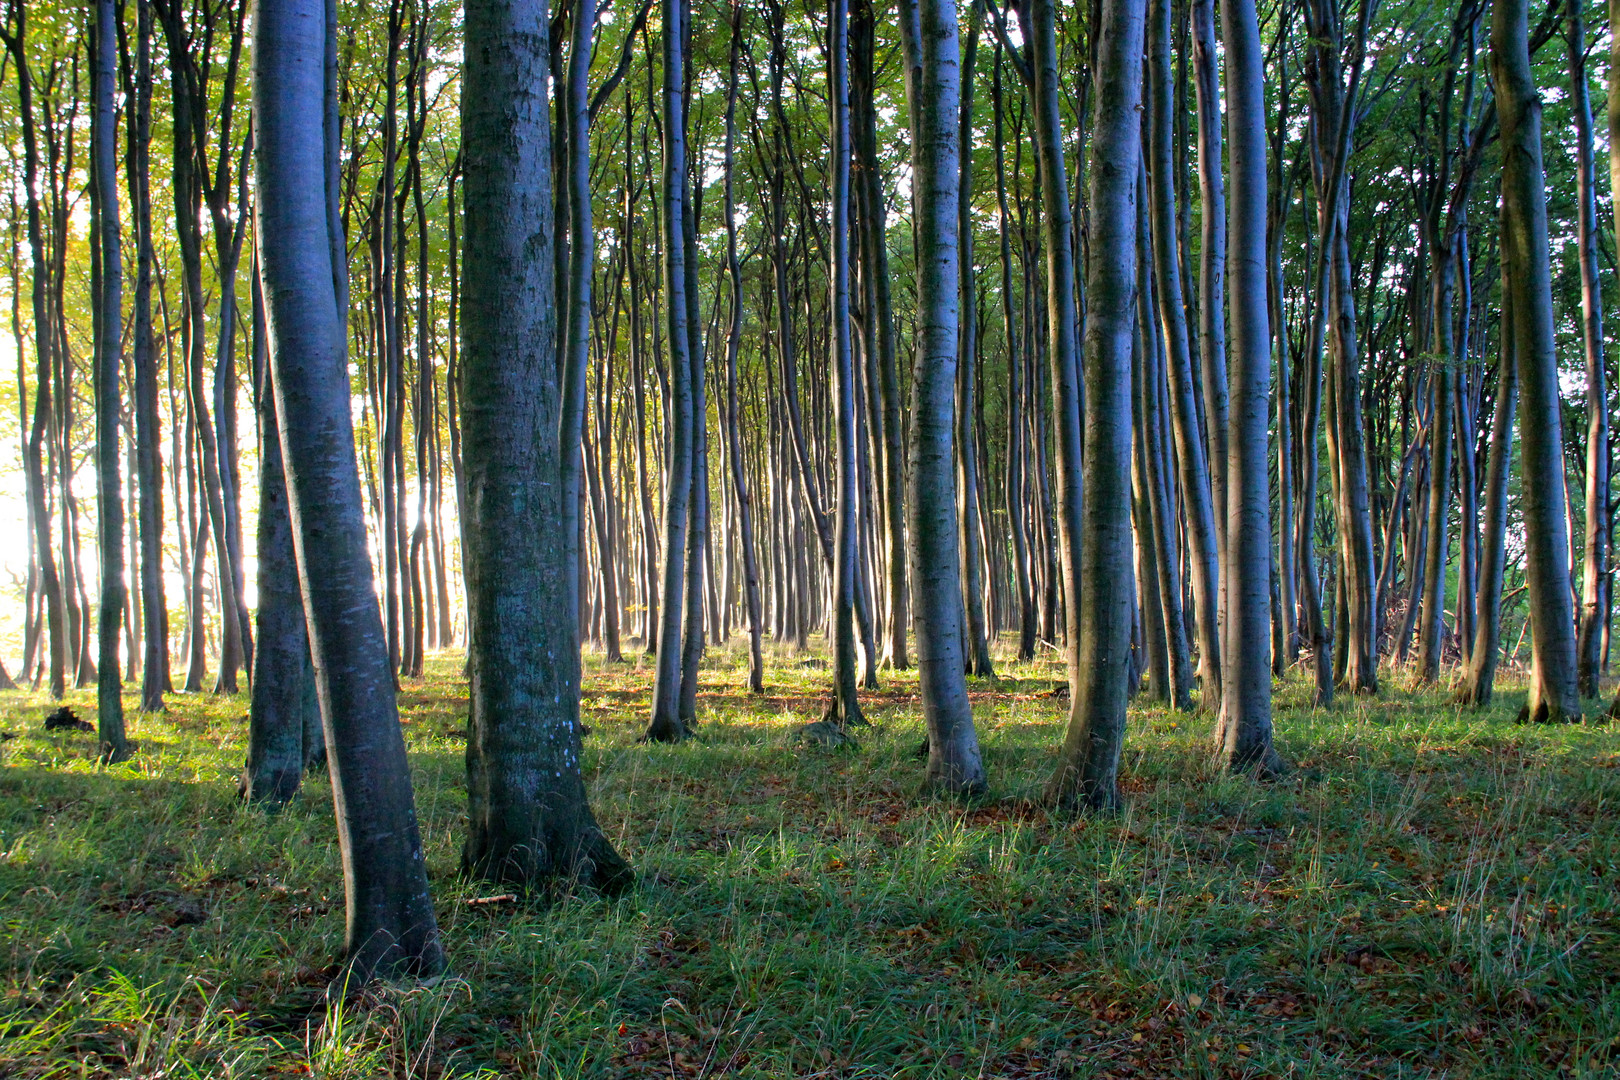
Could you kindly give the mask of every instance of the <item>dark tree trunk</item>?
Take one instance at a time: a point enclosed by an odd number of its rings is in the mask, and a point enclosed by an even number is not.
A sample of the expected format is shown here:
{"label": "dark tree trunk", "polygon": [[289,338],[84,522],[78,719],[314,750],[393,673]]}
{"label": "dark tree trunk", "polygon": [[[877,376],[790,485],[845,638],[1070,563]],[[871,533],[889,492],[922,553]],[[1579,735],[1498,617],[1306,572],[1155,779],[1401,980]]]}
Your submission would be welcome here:
{"label": "dark tree trunk", "polygon": [[316,0],[260,0],[256,16],[254,65],[257,201],[264,283],[272,342],[272,371],[296,552],[328,749],[346,885],[346,962],[339,988],[405,973],[434,974],[445,962],[429,893],[409,771],[366,542],[355,455],[343,323],[337,300],[326,194],[327,156],[323,128],[307,118],[324,114],[326,48],[332,8]]}
{"label": "dark tree trunk", "polygon": [[[632,873],[602,833],[589,807],[581,770],[580,663],[576,613],[578,572],[577,527],[558,529],[548,523],[577,520],[583,371],[576,354],[561,372],[557,366],[550,125],[545,94],[549,56],[546,8],[530,0],[488,0],[468,5],[462,127],[466,152],[461,387],[469,518],[464,524],[470,630],[469,833],[463,855],[464,874],[528,889],[572,882],[611,891],[627,885]],[[581,0],[576,17],[565,112],[576,136],[588,125],[585,77],[594,13],[590,0]],[[575,205],[571,217],[576,241],[589,218]]]}
{"label": "dark tree trunk", "polygon": [[116,143],[118,116],[114,100],[117,89],[117,13],[114,0],[96,0],[93,36],[91,185],[96,279],[93,307],[98,529],[100,564],[100,607],[98,619],[98,736],[103,760],[116,762],[129,756],[122,703],[119,640],[126,595],[124,575],[124,505],[119,460],[122,288],[123,283]]}
{"label": "dark tree trunk", "polygon": [[1509,306],[1502,311],[1501,353],[1486,474],[1477,607],[1477,628],[1461,694],[1462,701],[1477,708],[1490,704],[1494,693],[1494,678],[1500,657],[1501,603],[1505,564],[1508,487],[1512,468],[1514,422],[1517,403],[1518,369],[1515,359],[1514,313]]}

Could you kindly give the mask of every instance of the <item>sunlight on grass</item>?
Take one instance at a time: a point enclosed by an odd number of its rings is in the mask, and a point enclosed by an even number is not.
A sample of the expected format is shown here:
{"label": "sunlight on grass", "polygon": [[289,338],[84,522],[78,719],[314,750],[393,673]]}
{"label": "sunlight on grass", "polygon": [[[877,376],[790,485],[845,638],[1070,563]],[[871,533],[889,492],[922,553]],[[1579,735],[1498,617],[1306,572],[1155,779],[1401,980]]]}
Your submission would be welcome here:
{"label": "sunlight on grass", "polygon": [[[246,700],[175,695],[165,716],[132,716],[139,753],[122,766],[98,766],[88,736],[44,735],[42,695],[0,696],[0,811],[0,894],[6,966],[0,1009],[0,1075],[8,1077],[550,1077],[1610,1076],[1620,1064],[1620,901],[1616,892],[1620,741],[1610,727],[1527,728],[1511,724],[1522,690],[1477,715],[1395,673],[1382,696],[1312,711],[1300,682],[1278,687],[1278,745],[1297,768],[1288,781],[1263,787],[1212,766],[1209,716],[1134,706],[1122,779],[1129,807],[1112,821],[1058,817],[1037,803],[1066,716],[1055,659],[1004,667],[1000,681],[970,680],[992,795],[972,805],[920,801],[916,675],[886,671],[855,750],[801,747],[794,729],[821,714],[830,675],[817,659],[772,650],[764,697],[747,695],[745,657],[734,647],[706,658],[700,736],[681,746],[641,746],[651,663],[586,664],[587,776],[601,823],[638,869],[639,886],[615,902],[582,895],[544,907],[465,903],[485,891],[455,877],[464,825],[464,690],[458,657],[440,656],[399,697],[433,886],[453,971],[435,984],[376,988],[345,1012],[321,998],[342,933],[342,882],[324,776],[279,815],[237,805],[234,781],[244,755]],[[93,714],[93,691],[70,696],[81,715]]]}

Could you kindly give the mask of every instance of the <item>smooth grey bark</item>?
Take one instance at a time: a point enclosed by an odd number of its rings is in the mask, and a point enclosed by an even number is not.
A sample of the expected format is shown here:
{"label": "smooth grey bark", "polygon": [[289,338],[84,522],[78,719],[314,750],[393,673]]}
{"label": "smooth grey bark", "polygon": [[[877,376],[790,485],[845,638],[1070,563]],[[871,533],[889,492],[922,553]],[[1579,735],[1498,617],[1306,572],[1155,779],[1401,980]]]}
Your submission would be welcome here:
{"label": "smooth grey bark", "polygon": [[[627,885],[632,873],[600,830],[588,804],[581,768],[580,661],[576,612],[578,572],[577,530],[554,527],[578,501],[581,421],[569,399],[586,372],[558,367],[553,246],[557,241],[551,185],[551,135],[547,96],[534,91],[549,84],[548,10],[537,0],[481,0],[467,5],[462,128],[465,173],[464,284],[460,372],[468,514],[463,530],[469,618],[468,834],[462,861],[464,874],[525,889],[579,885],[612,892]],[[583,67],[589,63],[590,2],[585,0],[566,93],[566,115],[576,134],[588,121]],[[577,241],[583,218],[576,206],[571,218]]]}
{"label": "smooth grey bark", "polygon": [[743,283],[737,247],[734,183],[736,111],[743,10],[742,0],[734,0],[732,8],[724,163],[726,251],[727,274],[730,287],[730,313],[726,345],[728,453],[735,492],[744,582],[744,595],[749,631],[749,687],[753,693],[763,693],[762,618],[759,573],[754,537],[752,496],[746,477],[738,395],[738,363],[743,321]]}
{"label": "smooth grey bark", "polygon": [[1198,305],[1199,329],[1198,362],[1209,451],[1208,457],[1218,562],[1223,574],[1219,591],[1221,613],[1224,620],[1227,589],[1225,570],[1230,539],[1227,530],[1228,471],[1227,438],[1230,405],[1224,318],[1227,310],[1225,273],[1228,216],[1222,174],[1221,106],[1215,44],[1214,0],[1190,0],[1190,13],[1197,124],[1197,172],[1199,188],[1201,230]]}
{"label": "smooth grey bark", "polygon": [[981,409],[977,399],[979,337],[977,323],[977,296],[973,261],[972,178],[974,68],[984,12],[983,3],[971,4],[969,27],[962,61],[960,94],[958,220],[959,319],[957,381],[957,434],[959,502],[959,548],[962,560],[964,606],[968,638],[965,644],[969,674],[994,679],[994,666],[990,654],[984,599],[984,566],[980,517],[980,471],[977,427]]}
{"label": "smooth grey bark", "polygon": [[876,113],[873,90],[872,6],[870,0],[856,0],[852,24],[852,80],[857,90],[851,106],[861,112],[861,121],[852,129],[857,166],[856,179],[863,209],[861,218],[869,264],[864,271],[871,276],[879,396],[881,403],[883,488],[889,620],[884,647],[887,663],[902,671],[909,666],[907,636],[912,620],[907,571],[905,444],[896,335],[886,237],[887,213],[876,145]]}
{"label": "smooth grey bark", "polygon": [[1038,626],[1028,532],[1025,517],[1025,393],[1022,377],[1024,358],[1019,348],[1021,317],[1015,310],[1012,270],[1011,235],[1012,224],[1009,213],[1003,127],[1002,54],[998,40],[992,71],[993,148],[995,156],[1002,322],[1007,354],[1007,440],[1005,497],[1017,590],[1019,639],[1017,660],[1030,661],[1035,653]]}
{"label": "smooth grey bark", "polygon": [[687,733],[679,711],[683,651],[682,624],[685,608],[687,530],[693,470],[694,414],[687,293],[690,286],[684,240],[687,188],[686,122],[682,89],[684,43],[679,29],[685,25],[686,0],[662,0],[663,21],[662,150],[663,159],[662,206],[665,329],[669,370],[669,410],[666,416],[667,438],[666,485],[662,524],[661,607],[653,690],[652,715],[644,739],[665,742],[679,741]]}
{"label": "smooth grey bark", "polygon": [[158,409],[158,359],[153,336],[151,294],[154,257],[151,219],[150,168],[152,78],[151,63],[151,5],[149,0],[137,0],[137,27],[130,95],[128,174],[135,249],[135,279],[133,292],[131,345],[134,374],[135,454],[138,500],[139,583],[142,630],[142,710],[161,713],[164,694],[170,689],[168,616],[163,567],[163,492],[160,448],[162,433]]}
{"label": "smooth grey bark", "polygon": [[117,88],[117,12],[114,0],[96,0],[93,34],[91,155],[92,211],[97,277],[93,306],[98,540],[100,559],[100,605],[98,619],[97,701],[99,750],[104,761],[121,761],[129,756],[121,694],[119,641],[126,596],[124,573],[124,504],[119,458],[122,298],[123,276],[116,143],[118,116],[114,100]]}
{"label": "smooth grey bark", "polygon": [[1145,0],[1102,0],[1094,81],[1096,99],[1090,177],[1085,364],[1084,479],[1076,472],[1081,441],[1072,413],[1080,394],[1073,363],[1073,263],[1058,110],[1057,60],[1051,0],[1032,0],[1027,27],[1046,218],[1050,336],[1063,509],[1060,536],[1066,566],[1071,714],[1056,773],[1047,786],[1048,797],[1060,804],[1107,812],[1121,806],[1118,772],[1126,718],[1133,582],[1129,511],[1129,412],[1131,342],[1136,289],[1136,176],[1140,163],[1140,120]]}
{"label": "smooth grey bark", "polygon": [[910,120],[917,250],[917,316],[910,416],[910,470],[906,503],[921,699],[929,746],[924,788],[954,795],[983,792],[986,780],[966,687],[962,635],[963,618],[958,561],[953,439],[958,337],[959,244],[958,227],[960,64],[955,4],[949,0],[901,0],[899,20]]}
{"label": "smooth grey bark", "polygon": [[837,494],[833,578],[834,665],[833,698],[825,718],[841,728],[864,722],[859,704],[855,617],[858,563],[856,428],[856,397],[851,320],[850,176],[851,164],[848,0],[829,0],[829,85],[832,119],[831,162],[830,326],[835,421]]}
{"label": "smooth grey bark", "polygon": [[[705,648],[705,588],[713,588],[713,577],[708,571],[710,548],[710,499],[706,385],[707,369],[705,339],[698,284],[699,260],[696,240],[702,193],[701,185],[687,188],[682,200],[685,210],[681,235],[686,271],[686,324],[692,405],[692,459],[686,555],[686,587],[681,640],[681,680],[678,701],[679,722],[689,731],[696,727],[696,696],[700,662]],[[683,7],[683,52],[690,67],[691,13],[689,5]],[[683,75],[684,93],[690,96],[690,69]]]}
{"label": "smooth grey bark", "polygon": [[1347,82],[1340,50],[1343,42],[1342,12],[1335,0],[1308,0],[1304,10],[1312,43],[1307,57],[1307,81],[1310,85],[1315,143],[1313,171],[1317,186],[1319,248],[1316,278],[1325,308],[1328,356],[1325,402],[1327,406],[1326,442],[1336,510],[1341,572],[1347,603],[1334,611],[1344,613],[1345,632],[1335,638],[1345,657],[1345,681],[1354,693],[1374,693],[1377,688],[1377,621],[1372,529],[1362,415],[1361,374],[1349,244],[1349,159],[1356,120],[1372,3],[1361,5],[1352,43],[1352,56]]}
{"label": "smooth grey bark", "polygon": [[1581,284],[1582,340],[1586,379],[1587,432],[1582,582],[1577,641],[1578,689],[1583,697],[1597,696],[1602,668],[1602,646],[1607,617],[1610,456],[1608,410],[1602,316],[1602,292],[1598,269],[1598,226],[1592,116],[1589,96],[1582,0],[1567,0],[1567,40],[1576,159],[1577,251]]}
{"label": "smooth grey bark", "polygon": [[345,989],[377,977],[436,972],[445,964],[428,887],[407,761],[368,551],[355,452],[343,320],[336,301],[326,198],[325,126],[308,121],[323,114],[328,7],[319,0],[260,0],[254,32],[255,169],[262,278],[269,317],[273,378],[297,561],[329,755],[346,899],[345,966],[336,986]]}
{"label": "smooth grey bark", "polygon": [[1216,730],[1216,750],[1230,769],[1270,777],[1283,772],[1284,764],[1273,746],[1270,657],[1272,576],[1270,506],[1266,434],[1271,373],[1270,318],[1267,289],[1267,221],[1266,136],[1263,55],[1254,0],[1222,0],[1222,23],[1226,84],[1226,122],[1231,156],[1226,257],[1230,335],[1229,363],[1230,411],[1227,431],[1225,657],[1222,706]]}
{"label": "smooth grey bark", "polygon": [[[1181,256],[1177,243],[1174,172],[1170,0],[1153,0],[1148,33],[1149,70],[1146,79],[1149,181],[1144,216],[1151,221],[1152,276],[1157,288],[1157,307],[1165,351],[1172,424],[1188,550],[1189,579],[1195,604],[1204,705],[1212,706],[1221,699],[1220,588],[1221,533],[1216,515],[1224,510],[1224,473],[1220,500],[1213,497],[1205,442],[1200,432],[1182,281]],[[1209,221],[1225,212],[1207,181],[1203,186],[1206,201],[1201,312],[1213,303],[1215,312],[1204,320],[1213,327],[1201,340],[1199,357],[1206,380],[1205,406],[1212,440],[1222,440],[1221,449],[1209,458],[1224,460],[1227,404],[1224,346],[1219,329],[1221,292],[1219,266],[1224,245],[1224,222],[1212,228]],[[1208,154],[1213,156],[1214,187],[1219,188],[1219,134],[1204,135],[1203,107],[1208,96],[1200,66],[1200,177]],[[1206,59],[1213,75],[1213,56]]]}
{"label": "smooth grey bark", "polygon": [[1150,568],[1154,579],[1140,581],[1142,595],[1158,610],[1147,612],[1150,647],[1150,691],[1179,710],[1192,708],[1192,669],[1182,598],[1174,488],[1170,462],[1169,410],[1163,404],[1170,393],[1165,370],[1168,358],[1159,330],[1175,316],[1159,312],[1154,291],[1153,227],[1148,216],[1151,202],[1145,164],[1138,171],[1136,207],[1138,225],[1137,290],[1137,332],[1132,394],[1133,418],[1138,431],[1133,438],[1133,458],[1141,458],[1145,516],[1138,513],[1137,540],[1145,575]]}
{"label": "smooth grey bark", "polygon": [[1524,413],[1534,421],[1521,425],[1521,491],[1533,656],[1526,716],[1539,723],[1579,717],[1573,602],[1571,598],[1557,355],[1554,336],[1546,195],[1542,157],[1542,102],[1534,84],[1529,55],[1526,0],[1497,0],[1492,9],[1491,64],[1501,126],[1502,180],[1501,258],[1504,305],[1512,304],[1514,344]]}

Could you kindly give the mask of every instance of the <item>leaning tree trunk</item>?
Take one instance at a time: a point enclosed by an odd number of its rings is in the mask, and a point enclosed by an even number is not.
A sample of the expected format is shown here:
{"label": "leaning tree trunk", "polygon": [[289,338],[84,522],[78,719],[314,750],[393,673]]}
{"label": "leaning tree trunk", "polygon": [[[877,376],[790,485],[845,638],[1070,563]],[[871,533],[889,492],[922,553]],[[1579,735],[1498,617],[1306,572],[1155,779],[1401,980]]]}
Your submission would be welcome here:
{"label": "leaning tree trunk", "polygon": [[1546,196],[1542,158],[1542,103],[1535,87],[1529,57],[1527,20],[1528,0],[1497,0],[1492,12],[1491,59],[1501,125],[1502,276],[1504,304],[1513,308],[1512,328],[1524,414],[1533,420],[1521,426],[1521,487],[1533,651],[1527,717],[1539,722],[1571,719],[1579,716],[1573,605],[1569,585],[1569,554],[1557,357],[1554,335]]}
{"label": "leaning tree trunk", "polygon": [[123,282],[116,145],[118,118],[114,102],[117,85],[117,14],[113,0],[97,0],[95,9],[92,76],[93,94],[91,169],[92,210],[97,276],[93,308],[94,336],[94,384],[100,568],[100,607],[98,619],[98,736],[103,760],[120,761],[129,755],[122,704],[119,640],[126,595],[124,576],[124,507],[119,462],[122,286]]}
{"label": "leaning tree trunk", "polygon": [[1057,771],[1047,787],[1048,797],[1062,804],[1110,812],[1120,807],[1118,773],[1126,716],[1133,585],[1129,507],[1131,354],[1136,283],[1136,184],[1141,148],[1140,118],[1145,4],[1142,0],[1102,0],[1095,81],[1096,103],[1089,204],[1090,224],[1085,341],[1085,455],[1083,479],[1078,469],[1081,438],[1072,410],[1080,395],[1073,346],[1074,323],[1073,261],[1066,175],[1063,167],[1052,0],[1031,0],[1024,35],[1029,42],[1048,252],[1048,308],[1063,510],[1060,520],[1067,584],[1071,713]]}
{"label": "leaning tree trunk", "polygon": [[960,65],[955,4],[947,0],[901,0],[900,21],[910,119],[918,257],[917,327],[911,397],[910,470],[907,499],[910,571],[915,609],[919,678],[929,744],[924,787],[949,793],[980,793],[986,782],[965,681],[952,445],[958,328],[958,222]]}
{"label": "leaning tree trunk", "polygon": [[272,343],[272,367],[295,546],[329,754],[346,893],[345,967],[338,986],[347,987],[404,973],[435,973],[445,962],[429,891],[391,668],[374,588],[357,471],[343,316],[338,307],[326,198],[327,157],[323,127],[308,120],[324,114],[326,42],[334,10],[319,0],[260,0],[256,13],[253,85],[256,133],[257,222]]}

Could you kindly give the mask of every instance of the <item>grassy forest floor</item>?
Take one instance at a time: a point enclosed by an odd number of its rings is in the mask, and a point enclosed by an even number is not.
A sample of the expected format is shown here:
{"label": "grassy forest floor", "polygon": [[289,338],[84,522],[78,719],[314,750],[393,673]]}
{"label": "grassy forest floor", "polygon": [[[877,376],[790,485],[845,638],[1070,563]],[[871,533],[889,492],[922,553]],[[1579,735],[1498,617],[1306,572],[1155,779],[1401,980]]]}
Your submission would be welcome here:
{"label": "grassy forest floor", "polygon": [[[1279,687],[1277,739],[1296,776],[1268,786],[1215,771],[1207,754],[1211,718],[1133,705],[1123,774],[1129,809],[1111,821],[1057,817],[1033,802],[1050,770],[1067,703],[1049,694],[1061,673],[1054,663],[1008,667],[999,683],[972,681],[992,794],[971,806],[917,800],[919,721],[914,673],[886,674],[857,749],[802,748],[794,729],[821,712],[829,676],[821,660],[772,656],[764,698],[747,696],[741,654],[718,650],[705,661],[702,734],[681,747],[641,747],[652,665],[587,663],[588,776],[599,820],[639,872],[639,885],[620,899],[570,898],[543,907],[494,902],[456,876],[463,826],[464,687],[456,657],[441,657],[400,695],[432,883],[453,971],[434,985],[379,989],[361,1009],[327,1013],[318,998],[342,935],[342,884],[328,786],[320,776],[276,816],[237,804],[234,779],[245,753],[246,700],[177,695],[164,718],[135,717],[136,758],[111,769],[93,763],[93,736],[43,734],[44,696],[0,694],[0,803],[0,1077],[329,1077],[1459,1077],[1616,1076],[1620,1066],[1620,729],[1514,726],[1523,690],[1509,687],[1492,711],[1469,713],[1393,674],[1379,697],[1315,712],[1298,681]],[[93,717],[93,690],[71,699]]]}

